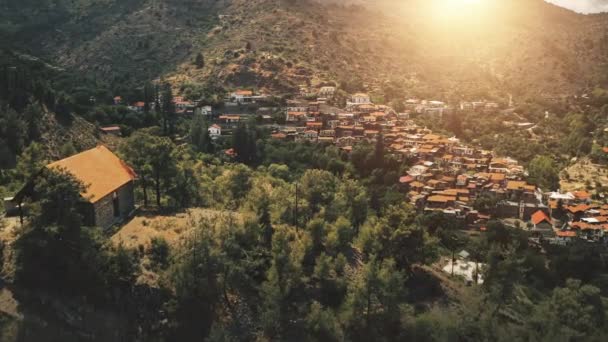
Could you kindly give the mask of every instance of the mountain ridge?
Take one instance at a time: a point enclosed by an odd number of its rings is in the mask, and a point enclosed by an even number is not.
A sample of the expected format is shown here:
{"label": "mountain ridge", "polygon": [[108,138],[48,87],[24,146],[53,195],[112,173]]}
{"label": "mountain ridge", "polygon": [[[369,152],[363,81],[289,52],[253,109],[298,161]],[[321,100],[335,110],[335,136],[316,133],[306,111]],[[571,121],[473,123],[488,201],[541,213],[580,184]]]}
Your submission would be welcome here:
{"label": "mountain ridge", "polygon": [[[360,1],[361,6],[341,1],[324,2],[279,0],[225,1],[128,0],[123,2],[108,0],[98,3],[81,0],[79,10],[74,6],[63,12],[67,20],[60,24],[50,24],[48,31],[33,37],[28,33],[37,31],[29,27],[13,36],[25,37],[20,45],[28,50],[40,44],[39,53],[63,67],[85,73],[112,83],[140,85],[145,81],[162,78],[171,81],[176,87],[212,81],[232,87],[244,86],[285,93],[296,91],[300,84],[334,81],[338,83],[352,82],[369,91],[379,90],[389,81],[399,84],[411,97],[433,92],[445,97],[464,97],[504,96],[508,93],[524,96],[548,95],[553,96],[570,95],[607,83],[608,27],[606,15],[581,15],[540,0],[503,2],[494,11],[484,12],[473,22],[462,24],[434,24],[418,0],[407,1],[411,7],[400,17],[383,12],[393,1],[378,2],[369,9],[371,2]],[[191,62],[199,51],[205,58],[205,67],[198,69]]]}

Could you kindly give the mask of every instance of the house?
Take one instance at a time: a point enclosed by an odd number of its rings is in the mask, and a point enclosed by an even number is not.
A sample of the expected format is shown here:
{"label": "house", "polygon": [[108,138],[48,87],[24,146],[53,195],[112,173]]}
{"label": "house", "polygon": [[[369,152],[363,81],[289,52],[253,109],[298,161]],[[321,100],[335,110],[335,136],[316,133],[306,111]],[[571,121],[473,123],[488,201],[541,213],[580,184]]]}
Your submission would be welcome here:
{"label": "house", "polygon": [[312,141],[316,141],[318,137],[318,132],[314,130],[308,130],[304,132],[304,134],[305,138]]}
{"label": "house", "polygon": [[221,136],[221,127],[215,123],[208,128],[209,136],[210,134],[211,138],[215,139]]}
{"label": "house", "polygon": [[362,93],[358,93],[353,95],[352,95],[350,100],[350,104],[356,104],[354,105],[365,104],[370,104],[372,103],[369,95]]}
{"label": "house", "polygon": [[204,106],[197,108],[196,113],[197,114],[205,116],[209,116],[212,115],[212,106]]}
{"label": "house", "polygon": [[556,234],[553,229],[553,222],[545,212],[541,210],[537,210],[531,217],[531,222],[533,225],[532,232],[538,233],[545,237],[552,237]]}
{"label": "house", "polygon": [[176,110],[177,114],[178,113],[194,114],[195,109],[195,105],[194,103],[190,101],[186,101],[183,97],[175,97],[173,100]]}
{"label": "house", "polygon": [[235,91],[230,94],[230,100],[233,102],[241,104],[242,103],[248,103],[252,102],[253,92],[254,91],[248,90],[244,90],[240,89]]}
{"label": "house", "polygon": [[119,126],[109,126],[107,127],[101,127],[100,129],[103,133],[111,135],[120,136],[121,136],[121,130]]}
{"label": "house", "polygon": [[330,86],[323,86],[325,87],[321,87],[318,94],[319,94],[319,96],[328,98],[333,97],[336,91],[336,87]]}
{"label": "house", "polygon": [[231,125],[238,124],[241,120],[241,116],[238,115],[226,114],[227,115],[223,115],[219,116],[219,120],[224,123],[227,124],[233,124]]}
{"label": "house", "polygon": [[[81,213],[83,217],[83,223],[87,226],[96,226],[107,228],[127,218],[135,210],[134,193],[134,182],[137,176],[132,169],[105,146],[99,146],[94,148],[47,165],[42,171],[59,169],[67,171],[86,186],[86,190],[81,193],[82,199]],[[24,197],[34,197],[33,190],[36,180],[35,176],[14,198],[15,203],[22,203]]]}
{"label": "house", "polygon": [[145,107],[145,103],[143,101],[139,101],[134,103],[130,106],[128,106],[128,110],[129,109],[136,112],[144,112]]}
{"label": "house", "polygon": [[554,242],[555,244],[564,245],[566,245],[570,243],[575,239],[576,239],[577,235],[576,231],[572,230],[557,230],[555,231],[556,235]]}
{"label": "house", "polygon": [[289,109],[286,113],[286,122],[295,122],[306,121],[307,119],[307,113],[304,111],[289,111]]}

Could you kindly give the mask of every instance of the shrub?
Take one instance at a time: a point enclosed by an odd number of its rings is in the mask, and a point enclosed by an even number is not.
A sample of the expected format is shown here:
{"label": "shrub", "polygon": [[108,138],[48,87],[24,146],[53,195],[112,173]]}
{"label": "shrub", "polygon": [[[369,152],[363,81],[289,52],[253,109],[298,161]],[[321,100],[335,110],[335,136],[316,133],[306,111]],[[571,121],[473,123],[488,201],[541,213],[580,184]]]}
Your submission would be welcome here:
{"label": "shrub", "polygon": [[159,267],[164,268],[168,265],[169,251],[169,246],[166,240],[162,237],[158,237],[151,240],[150,254],[150,258],[154,266],[158,266]]}

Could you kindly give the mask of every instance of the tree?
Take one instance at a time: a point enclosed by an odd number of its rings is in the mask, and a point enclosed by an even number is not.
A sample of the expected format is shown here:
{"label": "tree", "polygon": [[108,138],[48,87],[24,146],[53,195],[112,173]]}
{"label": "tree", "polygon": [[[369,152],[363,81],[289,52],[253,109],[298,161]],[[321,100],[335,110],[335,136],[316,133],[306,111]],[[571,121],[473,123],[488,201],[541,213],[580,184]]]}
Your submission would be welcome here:
{"label": "tree", "polygon": [[151,147],[153,151],[151,157],[150,164],[155,182],[156,200],[157,207],[161,207],[162,182],[166,188],[169,186],[171,178],[175,175],[175,170],[174,145],[168,138],[162,138],[156,137],[154,143]]}
{"label": "tree", "polygon": [[605,301],[601,298],[600,291],[597,287],[582,284],[580,280],[569,279],[564,288],[555,288],[551,296],[535,306],[533,314],[526,327],[526,331],[530,336],[529,340],[596,340],[592,336],[601,338],[602,330],[605,338],[606,318],[606,312]]}
{"label": "tree", "polygon": [[43,115],[42,107],[38,102],[34,101],[26,107],[23,113],[24,120],[26,123],[28,140],[33,141],[39,139],[41,134],[40,128],[41,122]]}
{"label": "tree", "polygon": [[35,175],[42,171],[42,169],[46,163],[46,153],[40,144],[33,142],[27,147],[19,157],[17,163],[15,173],[17,179],[21,181],[21,183],[25,183],[31,179]]}
{"label": "tree", "polygon": [[198,70],[204,68],[205,64],[204,56],[200,52],[196,55],[194,63]]}
{"label": "tree", "polygon": [[552,159],[547,156],[536,156],[529,164],[528,169],[530,182],[538,186],[545,191],[556,191],[559,187],[559,170]]}
{"label": "tree", "polygon": [[175,105],[172,92],[171,85],[167,83],[165,83],[162,90],[161,97],[161,108],[163,135],[174,134],[175,114]]}
{"label": "tree", "polygon": [[262,234],[263,245],[267,248],[270,248],[272,243],[272,237],[274,233],[274,229],[271,222],[270,211],[270,201],[267,196],[264,196],[259,204],[257,211],[257,216],[258,224],[261,230]]}
{"label": "tree", "polygon": [[249,165],[251,165],[257,161],[257,150],[256,139],[257,139],[255,131],[251,130],[247,125],[243,124],[239,124],[233,134],[233,147],[236,154],[236,161]]}
{"label": "tree", "polygon": [[53,169],[46,169],[37,177],[33,191],[35,203],[34,216],[16,243],[17,257],[16,281],[26,287],[38,288],[43,285],[45,289],[71,295],[88,292],[93,293],[98,290],[100,285],[104,283],[102,276],[101,256],[99,248],[89,232],[81,230],[82,218],[79,209],[82,201],[81,194],[85,189],[84,185],[66,171]]}
{"label": "tree", "polygon": [[190,141],[194,147],[196,151],[204,153],[213,153],[214,149],[214,145],[208,130],[209,126],[207,120],[201,116],[196,116],[192,121],[190,129]]}
{"label": "tree", "polygon": [[[169,194],[174,201],[177,207],[184,208],[200,203],[200,189],[201,185],[196,170],[201,168],[201,162],[194,160],[190,154],[189,149],[185,150],[181,148],[174,153],[173,159],[177,160],[175,167],[176,168],[168,170],[168,175],[172,180],[166,182],[171,182],[172,184]],[[174,172],[174,176],[170,174]]]}
{"label": "tree", "polygon": [[378,169],[382,169],[384,166],[384,153],[385,155],[384,139],[383,135],[381,133],[377,136],[376,140],[375,151],[374,150],[375,156],[375,163],[374,167]]}
{"label": "tree", "polygon": [[391,336],[399,330],[401,316],[400,311],[400,304],[403,300],[405,294],[402,288],[405,281],[405,275],[396,268],[394,260],[388,259],[381,261],[372,256],[371,259],[358,270],[348,285],[348,294],[342,309],[350,336],[356,336],[358,340],[376,340],[387,334]]}
{"label": "tree", "polygon": [[20,117],[16,111],[8,107],[0,107],[0,139],[4,141],[5,145],[9,151],[5,157],[0,167],[13,167],[15,162],[15,156],[20,154],[24,146],[27,133],[27,127],[25,122]]}
{"label": "tree", "polygon": [[308,202],[313,214],[318,212],[322,207],[330,204],[334,198],[336,185],[336,177],[328,171],[318,170],[307,170],[301,178],[300,181],[303,197]]}
{"label": "tree", "polygon": [[126,161],[133,167],[138,175],[144,194],[144,205],[147,206],[148,202],[147,190],[149,185],[155,185],[156,201],[157,206],[161,207],[161,197],[163,184],[167,190],[171,184],[171,179],[176,176],[176,161],[174,151],[175,147],[169,138],[156,136],[143,132],[137,132],[130,137],[121,147],[121,152],[124,156]]}
{"label": "tree", "polygon": [[310,340],[321,341],[343,341],[344,339],[343,332],[338,319],[331,309],[325,309],[318,301],[313,301],[310,307],[309,312],[306,318],[307,331],[310,337]]}
{"label": "tree", "polygon": [[60,147],[60,153],[63,159],[71,156],[77,153],[77,151],[72,142],[70,141],[69,141],[65,143]]}

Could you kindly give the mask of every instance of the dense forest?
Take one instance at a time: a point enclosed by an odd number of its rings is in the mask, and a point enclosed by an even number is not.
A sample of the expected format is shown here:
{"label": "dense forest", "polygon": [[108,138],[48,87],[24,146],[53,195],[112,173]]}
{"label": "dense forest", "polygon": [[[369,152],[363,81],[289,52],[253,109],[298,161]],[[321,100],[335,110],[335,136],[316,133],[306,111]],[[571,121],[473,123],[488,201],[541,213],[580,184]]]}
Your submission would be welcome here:
{"label": "dense forest", "polygon": [[[54,309],[40,314],[45,321],[59,312],[98,322],[58,327],[27,319],[22,322],[3,317],[2,337],[6,340],[38,340],[43,336],[69,340],[163,340],[352,340],[356,341],[413,339],[433,341],[456,340],[604,340],[606,336],[607,247],[580,241],[570,246],[530,245],[525,231],[492,220],[484,234],[463,232],[463,223],[438,214],[418,214],[394,184],[409,162],[398,162],[385,153],[382,138],[375,144],[361,144],[349,156],[332,146],[268,140],[268,132],[250,123],[241,125],[229,140],[213,142],[208,136],[205,119],[177,125],[175,129],[189,131],[187,144],[176,144],[163,129],[162,116],[157,125],[134,133],[120,145],[119,153],[139,174],[138,198],[145,209],[174,214],[197,206],[215,210],[214,216],[193,219],[187,241],[175,246],[160,238],[132,250],[109,240],[106,232],[83,225],[77,206],[83,185],[65,172],[47,172],[36,186],[39,199],[31,205],[32,216],[11,247],[15,254],[5,262],[5,275],[10,277],[16,296],[37,305],[50,300]],[[484,279],[483,285],[469,284],[436,270],[432,264],[463,249],[473,252],[471,258],[479,264],[478,277]],[[17,168],[4,173],[10,184],[22,182],[45,162],[41,147],[32,141],[17,159]],[[234,148],[239,158],[234,162],[223,153],[225,146]],[[140,282],[143,273],[159,275],[154,283]]]}

